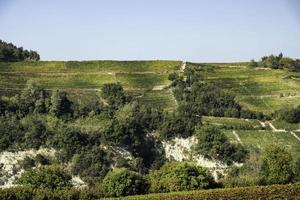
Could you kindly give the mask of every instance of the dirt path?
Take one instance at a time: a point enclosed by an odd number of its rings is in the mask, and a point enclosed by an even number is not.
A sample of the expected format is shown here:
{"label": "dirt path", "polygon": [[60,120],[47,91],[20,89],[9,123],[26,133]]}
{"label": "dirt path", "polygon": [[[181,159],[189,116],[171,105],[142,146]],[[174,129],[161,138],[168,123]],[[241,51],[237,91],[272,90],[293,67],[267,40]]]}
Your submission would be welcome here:
{"label": "dirt path", "polygon": [[295,133],[291,131],[290,133],[298,140],[300,141],[300,139]]}
{"label": "dirt path", "polygon": [[233,133],[239,143],[242,144],[242,142],[239,136],[236,132],[237,131],[233,130]]}
{"label": "dirt path", "polygon": [[169,86],[167,85],[158,85],[154,86],[152,90],[155,91],[160,91]]}
{"label": "dirt path", "polygon": [[284,129],[277,129],[272,123],[268,121],[269,122],[264,122],[267,124],[271,127],[272,131],[277,132],[288,132]]}
{"label": "dirt path", "polygon": [[[288,132],[287,130],[283,129],[277,129],[271,122],[265,122],[268,123],[268,124],[271,128],[273,132]],[[300,139],[293,131],[289,131],[290,134],[294,137],[299,141],[300,141]]]}
{"label": "dirt path", "polygon": [[186,67],[186,61],[183,61],[181,66],[180,69],[181,72],[185,72],[184,71]]}
{"label": "dirt path", "polygon": [[259,121],[259,122],[264,129],[266,127],[266,123],[261,121]]}

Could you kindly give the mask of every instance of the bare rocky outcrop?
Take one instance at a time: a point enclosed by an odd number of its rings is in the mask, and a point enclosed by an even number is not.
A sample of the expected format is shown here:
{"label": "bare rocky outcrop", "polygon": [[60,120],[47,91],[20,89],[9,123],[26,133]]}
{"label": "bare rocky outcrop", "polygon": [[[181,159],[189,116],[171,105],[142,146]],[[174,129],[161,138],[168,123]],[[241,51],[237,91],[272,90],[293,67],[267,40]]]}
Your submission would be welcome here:
{"label": "bare rocky outcrop", "polygon": [[[202,155],[197,154],[193,149],[193,146],[197,143],[197,139],[193,136],[192,137],[186,138],[179,138],[177,137],[169,141],[163,141],[163,147],[165,152],[166,158],[170,161],[192,161],[196,163],[200,166],[204,167],[210,170],[217,181],[218,178],[218,173],[225,174],[225,170],[229,167],[227,165],[219,161],[207,159]],[[240,164],[236,164],[234,165],[238,165]]]}
{"label": "bare rocky outcrop", "polygon": [[0,187],[5,188],[11,187],[15,186],[15,180],[25,171],[21,165],[21,162],[27,157],[31,158],[35,158],[37,156],[36,155],[40,154],[46,157],[50,157],[54,158],[55,156],[56,150],[54,149],[41,148],[38,150],[32,149],[21,151],[12,152],[6,151],[1,152],[0,155],[1,174],[0,181]]}

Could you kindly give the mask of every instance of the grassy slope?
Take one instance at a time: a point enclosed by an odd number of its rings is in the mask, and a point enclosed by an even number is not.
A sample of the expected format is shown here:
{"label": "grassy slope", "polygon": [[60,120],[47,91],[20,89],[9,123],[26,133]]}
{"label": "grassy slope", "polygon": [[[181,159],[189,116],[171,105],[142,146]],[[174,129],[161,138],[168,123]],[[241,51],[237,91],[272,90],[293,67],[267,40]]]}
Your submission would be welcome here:
{"label": "grassy slope", "polygon": [[[300,158],[300,142],[289,132],[273,132],[269,126],[264,127],[260,124],[258,120],[248,120],[231,118],[209,117],[203,117],[203,122],[206,124],[210,124],[219,126],[226,135],[232,142],[236,143],[240,142],[237,139],[236,135],[233,134],[233,130],[238,135],[243,145],[245,145],[251,154],[261,153],[268,145],[273,144],[277,144],[285,147],[292,153],[294,160]],[[287,128],[289,124],[282,122],[276,122],[276,121],[272,123],[277,129],[283,128]],[[296,130],[292,128],[297,128],[300,124],[295,124],[292,126],[290,126],[290,130]],[[276,125],[280,123],[281,127]],[[297,132],[294,133],[298,134]],[[286,124],[286,126],[283,125]]]}
{"label": "grassy slope", "polygon": [[[244,106],[250,109],[270,114],[270,113],[283,107],[300,105],[300,74],[296,72],[289,72],[284,70],[251,69],[246,67],[245,63],[231,63],[227,64],[206,64],[213,67],[203,72],[203,76],[207,81],[215,83],[229,92],[236,95],[239,102]],[[189,63],[187,66],[197,65],[199,64]]]}
{"label": "grassy slope", "polygon": [[25,85],[28,80],[34,80],[46,88],[51,89],[57,88],[67,90],[71,93],[71,96],[82,101],[96,100],[99,97],[97,92],[104,83],[120,82],[128,92],[132,94],[141,95],[141,101],[145,101],[154,105],[164,106],[170,110],[174,105],[174,99],[169,97],[171,96],[169,91],[164,90],[152,92],[154,86],[169,85],[168,74],[171,72],[179,69],[181,65],[181,61],[93,61],[75,62],[42,61],[38,62],[18,62],[10,63],[0,62],[0,94],[13,94],[21,90]]}

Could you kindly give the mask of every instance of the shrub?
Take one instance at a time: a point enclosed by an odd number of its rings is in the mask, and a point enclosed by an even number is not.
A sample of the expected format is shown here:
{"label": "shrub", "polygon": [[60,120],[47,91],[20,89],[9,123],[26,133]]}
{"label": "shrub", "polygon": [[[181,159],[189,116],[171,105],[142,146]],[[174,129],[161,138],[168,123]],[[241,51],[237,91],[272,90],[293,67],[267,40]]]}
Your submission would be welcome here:
{"label": "shrub", "polygon": [[148,177],[150,184],[150,192],[165,192],[178,191],[189,190],[204,189],[211,188],[215,187],[215,182],[212,176],[209,171],[201,167],[194,164],[188,163],[183,162],[183,163],[176,162],[174,163],[168,163],[161,167],[159,170],[151,171]]}
{"label": "shrub", "polygon": [[294,172],[293,160],[291,155],[285,148],[275,145],[273,145],[266,148],[262,158],[261,175],[262,183],[265,184],[284,184],[292,182],[293,179],[295,175]]}
{"label": "shrub", "polygon": [[116,109],[121,106],[123,106],[126,102],[126,98],[122,85],[119,83],[107,83],[109,84],[104,84],[101,88],[101,95],[108,105],[110,105],[112,109]]}
{"label": "shrub", "polygon": [[276,114],[277,114],[279,119],[283,120],[290,123],[299,123],[300,121],[300,106],[297,106],[299,107],[288,109],[283,109],[277,112]]}
{"label": "shrub", "polygon": [[106,154],[100,149],[100,147],[95,146],[93,149],[89,150],[82,151],[81,153],[75,156],[74,157],[72,171],[74,175],[79,175],[83,177],[92,177],[93,179],[98,178],[103,178],[106,174],[108,170],[108,162],[106,158]]}
{"label": "shrub", "polygon": [[202,199],[209,200],[223,199],[230,200],[245,200],[264,199],[268,200],[291,199],[299,199],[300,187],[299,183],[292,185],[278,185],[254,187],[246,187],[225,189],[203,190],[198,191],[194,191],[176,192],[165,194],[152,194],[141,196],[135,196],[124,198],[126,200],[198,200]]}
{"label": "shrub", "polygon": [[139,194],[144,194],[146,193],[148,189],[148,185],[147,181],[143,177],[143,176],[135,172],[130,171],[126,169],[115,169],[107,174],[102,183],[103,190],[106,196],[116,197],[132,195]]}
{"label": "shrub", "polygon": [[72,186],[71,185],[70,181],[72,177],[59,167],[57,166],[45,166],[47,167],[42,167],[29,170],[23,173],[18,181],[19,184],[26,185],[35,188],[59,189]]}

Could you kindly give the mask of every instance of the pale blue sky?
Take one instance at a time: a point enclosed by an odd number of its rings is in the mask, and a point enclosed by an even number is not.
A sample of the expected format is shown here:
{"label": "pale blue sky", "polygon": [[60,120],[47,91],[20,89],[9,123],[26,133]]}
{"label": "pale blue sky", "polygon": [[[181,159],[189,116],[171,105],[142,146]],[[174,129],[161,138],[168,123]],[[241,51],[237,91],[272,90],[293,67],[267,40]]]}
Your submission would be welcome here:
{"label": "pale blue sky", "polygon": [[0,0],[0,39],[11,42],[19,46],[39,51],[42,60],[96,60],[103,59],[126,60],[157,59],[168,59],[198,61],[246,61],[252,58],[258,59],[263,55],[282,52],[286,55],[300,58],[300,1],[296,0],[167,0]]}

